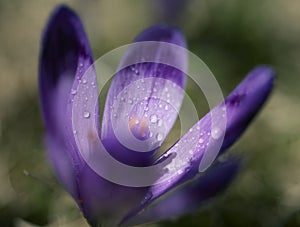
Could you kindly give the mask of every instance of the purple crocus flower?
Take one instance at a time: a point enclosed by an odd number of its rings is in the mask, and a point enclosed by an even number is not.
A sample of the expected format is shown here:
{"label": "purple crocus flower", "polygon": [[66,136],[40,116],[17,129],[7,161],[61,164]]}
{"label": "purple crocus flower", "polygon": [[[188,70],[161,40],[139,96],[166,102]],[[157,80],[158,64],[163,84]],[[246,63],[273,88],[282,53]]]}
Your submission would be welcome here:
{"label": "purple crocus flower", "polygon": [[[91,113],[85,111],[83,106],[74,106],[74,92],[85,82],[81,80],[86,70],[92,66],[92,72],[88,82],[97,87],[95,72],[93,68],[93,59],[89,43],[80,20],[76,14],[65,6],[59,6],[53,13],[46,28],[43,38],[40,58],[39,87],[42,110],[46,128],[46,135],[45,139],[49,158],[55,172],[61,183],[76,201],[89,223],[93,226],[113,226],[122,225],[126,226],[162,220],[181,215],[195,210],[205,202],[226,188],[235,176],[240,164],[239,159],[229,158],[222,162],[215,161],[211,167],[200,175],[197,169],[203,156],[204,146],[196,146],[192,150],[187,146],[185,141],[195,137],[199,140],[199,144],[208,144],[214,134],[211,130],[211,117],[210,112],[206,115],[162,156],[157,160],[153,159],[157,149],[142,154],[127,148],[118,141],[113,128],[111,103],[115,102],[115,97],[126,87],[130,87],[126,94],[142,93],[147,96],[146,89],[156,93],[158,100],[163,89],[170,88],[168,83],[154,83],[163,79],[171,82],[181,89],[185,87],[185,74],[169,65],[148,62],[134,65],[134,69],[127,67],[116,73],[109,89],[104,110],[101,130],[97,121],[97,132],[89,131],[85,119],[90,118]],[[148,186],[136,187],[118,184],[110,181],[96,173],[81,155],[75,139],[79,137],[86,141],[91,152],[98,152],[98,147],[94,144],[98,131],[104,146],[114,158],[129,166],[144,167],[159,163],[176,151],[176,160],[185,160],[188,152],[191,157],[189,161],[182,164],[178,169],[178,173],[166,181]],[[271,92],[275,72],[267,66],[260,66],[251,71],[248,75],[224,101],[215,107],[212,111],[216,111],[226,109],[226,126],[225,135],[220,151],[222,153],[239,138],[253,118],[262,106]],[[135,42],[148,41],[158,41],[174,44],[182,47],[186,46],[184,37],[179,30],[167,26],[157,25],[147,29],[136,38]],[[120,124],[125,121],[134,136],[141,141],[151,137],[148,126],[152,122],[141,116],[140,106],[135,107],[129,118],[119,118],[115,116]],[[163,115],[168,116],[169,121],[164,122],[164,134],[156,137],[158,144],[162,143],[176,120],[177,112],[169,108],[164,108]],[[77,121],[79,131],[75,133],[72,127],[72,112],[74,110],[83,115],[82,119]],[[148,108],[143,111],[151,114],[158,104],[156,100],[149,97],[145,102]],[[144,83],[145,89],[129,86],[137,77],[147,79],[150,84]],[[187,60],[185,56],[173,55],[178,64],[187,65]],[[119,113],[130,103],[117,101],[116,106]],[[183,95],[182,89],[176,92],[176,103],[181,103]],[[92,99],[97,99],[93,89],[89,89]],[[125,57],[124,62],[131,52],[132,48]],[[107,171],[115,171],[108,167]],[[158,48],[157,54],[161,54]]]}

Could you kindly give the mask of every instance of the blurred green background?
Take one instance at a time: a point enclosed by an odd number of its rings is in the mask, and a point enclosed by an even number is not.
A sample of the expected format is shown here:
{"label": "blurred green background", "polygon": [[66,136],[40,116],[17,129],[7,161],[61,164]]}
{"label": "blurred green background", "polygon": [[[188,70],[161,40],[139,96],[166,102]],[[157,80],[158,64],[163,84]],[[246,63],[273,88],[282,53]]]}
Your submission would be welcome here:
{"label": "blurred green background", "polygon": [[[300,104],[299,100],[300,72],[300,1],[296,0],[190,0],[185,7],[181,7],[180,17],[176,22],[186,35],[190,50],[199,56],[211,68],[226,96],[232,90],[251,68],[258,64],[268,64],[274,67],[278,73],[275,89],[267,104],[242,138],[231,149],[233,153],[245,155],[246,159],[245,167],[228,190],[198,212],[175,220],[152,224],[147,226],[300,226],[300,117]],[[0,226],[87,226],[75,204],[70,197],[57,182],[45,157],[43,146],[43,125],[40,115],[37,88],[37,72],[41,33],[51,11],[61,1],[15,0],[8,1],[0,0],[0,7],[0,182]],[[139,0],[124,1],[110,0],[64,1],[79,14],[86,28],[95,58],[121,45],[130,43],[135,36],[146,27],[163,19],[170,11],[171,7],[164,11],[158,0],[153,1]],[[191,96],[198,94],[191,85],[187,90]]]}

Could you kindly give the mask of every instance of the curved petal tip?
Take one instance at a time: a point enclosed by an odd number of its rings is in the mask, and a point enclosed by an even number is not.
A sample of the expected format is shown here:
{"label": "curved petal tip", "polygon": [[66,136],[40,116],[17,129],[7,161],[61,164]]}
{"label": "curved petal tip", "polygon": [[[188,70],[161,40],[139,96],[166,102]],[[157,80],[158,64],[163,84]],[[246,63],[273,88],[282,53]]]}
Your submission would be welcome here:
{"label": "curved petal tip", "polygon": [[185,37],[180,30],[175,27],[170,26],[161,24],[157,25],[155,25],[150,27],[144,31],[138,36],[136,38],[133,42],[152,41],[157,41],[170,43],[186,48],[186,42]]}

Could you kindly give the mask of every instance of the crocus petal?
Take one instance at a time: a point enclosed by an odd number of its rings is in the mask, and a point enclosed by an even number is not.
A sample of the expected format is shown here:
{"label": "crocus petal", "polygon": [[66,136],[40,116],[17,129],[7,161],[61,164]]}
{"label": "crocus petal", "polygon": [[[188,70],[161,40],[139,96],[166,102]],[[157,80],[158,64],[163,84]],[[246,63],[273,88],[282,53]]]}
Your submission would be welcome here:
{"label": "crocus petal", "polygon": [[[147,60],[147,53],[143,52],[143,48],[138,48],[134,46],[130,47],[123,59],[119,68],[120,70],[114,77],[107,96],[105,108],[103,116],[101,137],[104,144],[110,151],[113,156],[124,163],[131,165],[142,166],[149,164],[149,156],[151,161],[154,153],[144,152],[140,152],[140,147],[147,148],[147,151],[152,151],[161,145],[168,133],[171,129],[177,117],[177,112],[180,107],[183,96],[183,90],[185,83],[185,74],[179,69],[184,69],[187,64],[187,57],[173,53],[169,57],[176,60],[177,68],[161,63],[160,59],[164,48],[163,44],[159,42],[159,45],[155,45],[152,51],[155,55],[155,59]],[[136,38],[135,43],[139,43],[147,41],[156,41],[179,46],[185,47],[185,41],[183,35],[175,28],[160,25],[151,27],[142,33]],[[128,142],[131,137],[136,140],[134,143]],[[136,144],[138,147],[131,147]]]}
{"label": "crocus petal", "polygon": [[[54,11],[49,21],[43,36],[42,43],[42,49],[40,55],[39,80],[39,87],[41,106],[47,132],[46,144],[48,148],[49,156],[55,171],[62,183],[73,196],[78,199],[77,189],[74,189],[75,185],[75,166],[79,161],[79,157],[72,147],[71,144],[73,140],[71,130],[71,116],[66,110],[71,100],[72,93],[71,89],[75,76],[79,77],[92,63],[92,57],[90,47],[82,25],[79,18],[75,13],[65,6],[59,6]],[[58,159],[66,159],[64,163]],[[61,172],[65,170],[67,174]]]}
{"label": "crocus petal", "polygon": [[129,226],[151,222],[155,222],[167,219],[179,217],[180,216],[197,210],[208,201],[207,200],[212,198],[227,188],[230,184],[237,174],[241,164],[241,160],[236,158],[230,158],[223,162],[220,162],[210,168],[201,176],[189,183],[183,185],[167,194],[152,205],[151,205],[144,210],[134,216],[128,216],[123,222],[124,225]]}
{"label": "crocus petal", "polygon": [[[145,202],[145,206],[155,199],[171,189],[181,184],[194,177],[199,172],[210,166],[212,160],[204,159],[205,156],[208,157],[210,152],[214,152],[217,142],[225,134],[222,144],[221,151],[230,146],[242,133],[266,100],[271,91],[275,72],[266,66],[261,66],[251,71],[248,75],[232,93],[221,103],[213,109],[218,115],[217,123],[212,129],[211,124],[211,112],[206,115],[183,136],[165,155],[169,155],[175,152],[176,156],[167,167],[169,171],[165,178],[157,180],[159,183],[152,186],[146,196],[149,200]],[[223,132],[218,130],[218,123],[222,124],[224,119],[227,119],[226,130]]]}
{"label": "crocus petal", "polygon": [[146,193],[146,188],[130,187],[119,185],[104,179],[96,173],[87,165],[86,165],[78,175],[78,180],[80,183],[80,201],[85,218],[87,219],[92,226],[116,226],[131,209],[136,206]]}
{"label": "crocus petal", "polygon": [[78,183],[78,189],[80,197],[77,202],[80,206],[85,217],[92,226],[115,226],[124,216],[128,211],[140,201],[145,194],[146,190],[145,188],[126,187],[114,182],[111,178],[107,178],[110,174],[119,171],[105,158],[106,151],[104,150],[98,135],[99,131],[99,126],[98,121],[99,117],[98,100],[98,94],[96,72],[93,65],[85,72],[83,76],[75,80],[72,89],[77,93],[73,95],[71,105],[73,132],[76,144],[73,147],[83,160],[81,166],[77,167],[76,179]]}

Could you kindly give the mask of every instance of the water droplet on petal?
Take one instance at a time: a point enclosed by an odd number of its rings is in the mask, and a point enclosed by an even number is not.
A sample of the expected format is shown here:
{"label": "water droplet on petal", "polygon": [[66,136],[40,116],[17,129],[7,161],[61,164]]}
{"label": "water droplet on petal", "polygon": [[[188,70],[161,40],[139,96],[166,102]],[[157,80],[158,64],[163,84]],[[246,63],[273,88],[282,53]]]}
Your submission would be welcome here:
{"label": "water droplet on petal", "polygon": [[71,93],[72,95],[76,95],[77,93],[77,91],[73,89],[72,88]]}
{"label": "water droplet on petal", "polygon": [[155,115],[151,115],[150,118],[150,122],[152,123],[156,123],[158,119],[157,116],[158,115],[153,114]]}
{"label": "water droplet on petal", "polygon": [[89,118],[90,117],[90,113],[86,111],[83,113],[83,117],[85,118]]}
{"label": "water droplet on petal", "polygon": [[86,78],[85,80],[84,78],[82,81],[83,84],[86,84],[87,82]]}
{"label": "water droplet on petal", "polygon": [[220,139],[220,138],[222,135],[222,130],[221,132],[220,128],[216,127],[214,128],[213,128],[211,132],[212,138],[216,140]]}
{"label": "water droplet on petal", "polygon": [[153,196],[154,195],[150,192],[148,192],[143,199],[141,203],[142,204],[144,204],[150,200]]}
{"label": "water droplet on petal", "polygon": [[163,122],[160,118],[157,122],[157,126],[160,127],[162,126]]}
{"label": "water droplet on petal", "polygon": [[159,142],[160,141],[163,139],[163,134],[162,133],[158,133],[156,136],[156,138]]}
{"label": "water droplet on petal", "polygon": [[201,139],[200,137],[199,142],[201,145],[204,141],[204,139],[202,138]]}

